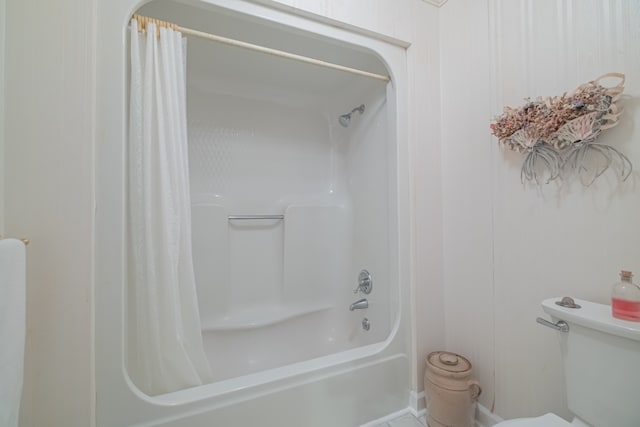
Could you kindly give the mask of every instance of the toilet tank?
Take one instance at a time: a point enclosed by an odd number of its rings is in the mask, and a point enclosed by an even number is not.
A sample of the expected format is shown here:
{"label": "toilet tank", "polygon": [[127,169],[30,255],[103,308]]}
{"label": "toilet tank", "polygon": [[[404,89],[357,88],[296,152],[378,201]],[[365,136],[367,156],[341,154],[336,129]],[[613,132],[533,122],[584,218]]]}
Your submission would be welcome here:
{"label": "toilet tank", "polygon": [[569,333],[558,332],[563,358],[569,410],[579,418],[596,427],[640,427],[640,394],[638,390],[640,386],[640,323],[616,319],[612,317],[611,306],[575,299],[580,308],[566,308],[555,304],[562,298],[552,298],[542,302],[543,310],[552,317],[553,323],[563,319],[569,326]]}

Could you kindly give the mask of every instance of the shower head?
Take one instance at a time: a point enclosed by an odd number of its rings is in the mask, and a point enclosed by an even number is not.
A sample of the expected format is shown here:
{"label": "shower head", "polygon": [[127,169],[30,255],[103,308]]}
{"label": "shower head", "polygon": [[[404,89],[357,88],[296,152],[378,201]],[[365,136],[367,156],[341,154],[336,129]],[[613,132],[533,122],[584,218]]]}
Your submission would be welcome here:
{"label": "shower head", "polygon": [[363,114],[365,110],[365,106],[366,105],[362,104],[360,106],[356,107],[349,112],[349,113],[339,116],[339,123],[344,127],[348,127],[350,123],[352,114],[355,112],[360,112],[358,113]]}

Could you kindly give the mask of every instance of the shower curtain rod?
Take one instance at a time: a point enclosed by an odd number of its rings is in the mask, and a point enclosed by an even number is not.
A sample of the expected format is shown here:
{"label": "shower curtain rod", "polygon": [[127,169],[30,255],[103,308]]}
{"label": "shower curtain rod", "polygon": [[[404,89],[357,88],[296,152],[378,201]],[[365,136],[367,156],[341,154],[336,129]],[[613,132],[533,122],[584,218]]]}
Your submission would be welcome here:
{"label": "shower curtain rod", "polygon": [[136,19],[139,24],[139,29],[145,31],[147,23],[155,23],[157,27],[166,27],[182,33],[188,36],[192,36],[222,43],[280,57],[315,65],[346,72],[387,82],[391,80],[390,76],[373,73],[320,60],[279,50],[249,43],[184,27],[179,26],[176,24],[160,20],[139,15],[133,15],[132,19]]}

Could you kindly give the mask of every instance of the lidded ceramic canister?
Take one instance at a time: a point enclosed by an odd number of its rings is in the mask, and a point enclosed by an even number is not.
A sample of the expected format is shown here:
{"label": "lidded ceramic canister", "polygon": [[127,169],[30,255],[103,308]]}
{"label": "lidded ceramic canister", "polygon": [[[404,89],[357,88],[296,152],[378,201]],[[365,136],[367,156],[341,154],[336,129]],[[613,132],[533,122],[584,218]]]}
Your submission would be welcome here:
{"label": "lidded ceramic canister", "polygon": [[473,427],[475,423],[475,413],[477,400],[481,392],[481,388],[478,382],[472,379],[472,366],[468,359],[455,353],[440,351],[429,353],[426,359],[426,368],[424,378],[424,382],[427,410],[427,422],[430,427]]}

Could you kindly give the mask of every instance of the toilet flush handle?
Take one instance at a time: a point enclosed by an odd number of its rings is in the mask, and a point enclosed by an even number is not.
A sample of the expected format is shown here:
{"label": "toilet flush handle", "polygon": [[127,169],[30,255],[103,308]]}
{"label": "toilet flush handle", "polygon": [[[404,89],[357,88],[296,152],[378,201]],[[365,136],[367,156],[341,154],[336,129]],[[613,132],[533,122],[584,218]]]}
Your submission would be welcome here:
{"label": "toilet flush handle", "polygon": [[539,317],[537,317],[536,321],[538,323],[556,330],[562,332],[569,332],[569,326],[566,322],[561,320],[556,323],[553,323]]}

